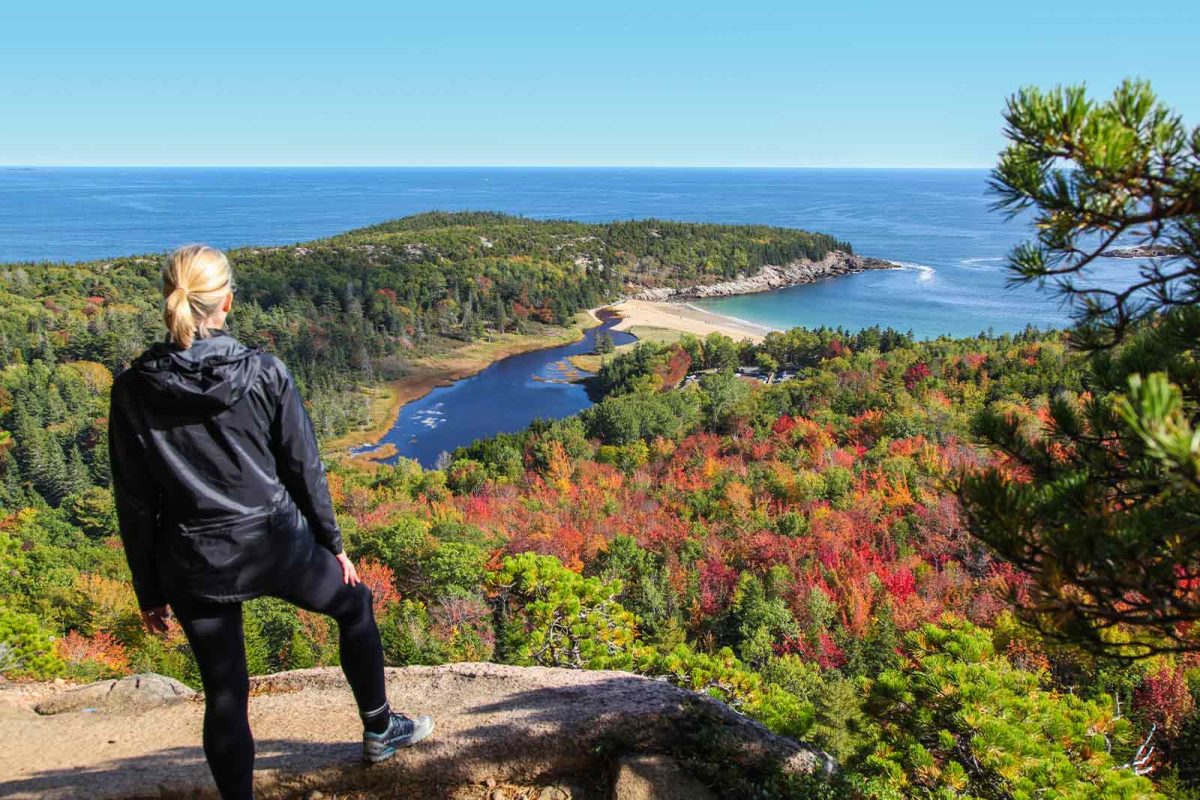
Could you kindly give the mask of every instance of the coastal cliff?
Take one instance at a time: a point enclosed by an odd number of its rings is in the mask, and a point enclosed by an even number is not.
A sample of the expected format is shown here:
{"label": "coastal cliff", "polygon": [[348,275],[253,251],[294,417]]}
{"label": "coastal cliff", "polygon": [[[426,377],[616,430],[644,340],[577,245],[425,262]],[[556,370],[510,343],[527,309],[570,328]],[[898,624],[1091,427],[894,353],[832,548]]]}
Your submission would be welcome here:
{"label": "coastal cliff", "polygon": [[[651,797],[703,800],[720,796],[760,796],[775,782],[819,777],[834,769],[830,757],[816,748],[779,736],[707,696],[630,673],[511,666],[489,663],[463,663],[388,669],[388,691],[394,706],[412,713],[430,712],[439,725],[431,739],[378,766],[364,767],[358,762],[359,721],[343,675],[333,668],[301,670],[253,678],[249,711],[258,743],[256,790],[261,798],[389,798],[414,797],[564,800],[628,800]],[[159,676],[137,676],[76,689],[45,684],[42,697],[28,684],[0,693],[0,798],[211,797],[213,789],[200,747],[203,703]]]}
{"label": "coastal cliff", "polygon": [[631,295],[632,299],[656,302],[673,301],[752,294],[794,286],[808,284],[831,278],[879,269],[896,269],[897,265],[886,260],[860,256],[840,251],[832,251],[820,260],[797,260],[782,266],[764,265],[758,273],[719,283],[677,287],[663,287],[639,290]]}

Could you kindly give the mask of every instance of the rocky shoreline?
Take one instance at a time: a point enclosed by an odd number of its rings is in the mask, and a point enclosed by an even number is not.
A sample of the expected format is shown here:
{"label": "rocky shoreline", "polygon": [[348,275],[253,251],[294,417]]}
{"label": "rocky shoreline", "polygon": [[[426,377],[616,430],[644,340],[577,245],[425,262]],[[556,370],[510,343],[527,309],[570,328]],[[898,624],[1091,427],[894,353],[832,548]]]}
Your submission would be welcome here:
{"label": "rocky shoreline", "polygon": [[827,279],[878,269],[897,269],[897,264],[881,259],[865,257],[835,250],[819,261],[800,260],[782,266],[766,265],[756,274],[714,284],[680,287],[666,287],[643,289],[630,295],[631,299],[655,302],[669,302],[760,293],[793,286],[813,283]]}
{"label": "rocky shoreline", "polygon": [[1107,251],[1105,255],[1111,258],[1133,259],[1140,258],[1163,258],[1177,256],[1183,254],[1178,248],[1168,245],[1152,244],[1113,248]]}

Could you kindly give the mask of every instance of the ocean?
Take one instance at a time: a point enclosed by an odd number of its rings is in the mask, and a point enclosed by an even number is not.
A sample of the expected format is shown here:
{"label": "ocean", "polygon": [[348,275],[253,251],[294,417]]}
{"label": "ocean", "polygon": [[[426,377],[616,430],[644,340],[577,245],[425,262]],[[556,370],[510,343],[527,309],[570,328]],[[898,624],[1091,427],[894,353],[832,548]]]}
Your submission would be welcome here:
{"label": "ocean", "polygon": [[798,325],[889,325],[925,336],[1019,330],[1030,324],[1045,327],[1065,325],[1069,317],[1053,297],[1030,288],[1010,289],[1003,266],[1005,254],[1029,232],[1026,224],[992,211],[986,170],[489,168],[5,168],[0,169],[0,261],[71,261],[166,250],[183,242],[202,241],[224,247],[304,241],[427,210],[495,210],[535,217],[597,221],[646,217],[699,221],[785,225],[825,232],[851,242],[857,252],[900,262],[902,270],[862,275],[768,294],[703,302],[705,308],[776,328]]}

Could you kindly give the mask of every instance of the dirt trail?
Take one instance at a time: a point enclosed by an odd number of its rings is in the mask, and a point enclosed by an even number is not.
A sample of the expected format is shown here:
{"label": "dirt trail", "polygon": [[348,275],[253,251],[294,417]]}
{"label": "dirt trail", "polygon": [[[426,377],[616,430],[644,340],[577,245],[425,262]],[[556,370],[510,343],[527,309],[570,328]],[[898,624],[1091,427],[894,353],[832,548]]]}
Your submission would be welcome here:
{"label": "dirt trail", "polygon": [[[389,694],[396,709],[434,714],[439,727],[430,740],[385,764],[367,768],[358,764],[361,730],[350,693],[337,669],[304,670],[257,679],[249,710],[258,745],[257,781],[261,798],[302,796],[311,790],[350,792],[352,796],[407,797],[419,791],[427,797],[491,797],[495,786],[549,787],[528,797],[605,797],[614,754],[668,751],[696,724],[697,712],[718,728],[729,757],[768,757],[797,772],[826,768],[824,754],[777,736],[717,703],[661,682],[623,673],[511,667],[489,663],[389,669]],[[214,797],[200,745],[203,704],[197,700],[184,700],[138,712],[102,708],[43,716],[33,713],[29,697],[15,694],[0,709],[0,798]]]}

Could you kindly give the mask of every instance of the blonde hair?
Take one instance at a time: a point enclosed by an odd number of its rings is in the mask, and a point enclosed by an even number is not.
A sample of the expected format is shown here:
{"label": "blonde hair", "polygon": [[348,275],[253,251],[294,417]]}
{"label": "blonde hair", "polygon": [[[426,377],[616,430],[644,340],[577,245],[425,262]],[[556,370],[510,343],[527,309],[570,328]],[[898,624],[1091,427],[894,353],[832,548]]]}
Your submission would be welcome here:
{"label": "blonde hair", "polygon": [[218,249],[200,244],[179,247],[166,259],[162,272],[162,289],[164,300],[164,318],[170,340],[180,348],[188,349],[196,337],[205,338],[210,332],[203,323],[220,308],[232,286],[232,271],[226,255]]}

